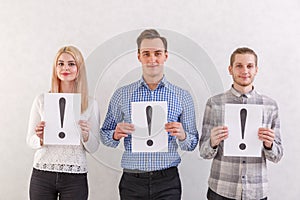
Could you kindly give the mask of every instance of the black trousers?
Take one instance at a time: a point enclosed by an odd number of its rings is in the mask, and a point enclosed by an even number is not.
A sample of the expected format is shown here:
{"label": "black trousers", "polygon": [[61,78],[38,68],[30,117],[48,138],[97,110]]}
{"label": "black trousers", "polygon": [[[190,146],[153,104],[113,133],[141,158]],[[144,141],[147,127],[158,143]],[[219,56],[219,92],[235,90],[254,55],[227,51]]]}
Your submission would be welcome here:
{"label": "black trousers", "polygon": [[119,185],[119,191],[121,200],[181,200],[181,183],[177,167],[172,167],[164,170],[142,173],[133,173],[123,172]]}
{"label": "black trousers", "polygon": [[[208,187],[207,198],[209,200],[235,200],[233,199],[227,198],[220,195],[216,193],[209,188]],[[260,200],[267,200],[267,197],[264,198]]]}
{"label": "black trousers", "polygon": [[88,200],[88,188],[87,175],[86,173],[82,174],[63,173],[55,172],[51,172],[33,169],[30,183],[30,189],[29,191],[31,200],[55,200],[59,197],[60,200]]}

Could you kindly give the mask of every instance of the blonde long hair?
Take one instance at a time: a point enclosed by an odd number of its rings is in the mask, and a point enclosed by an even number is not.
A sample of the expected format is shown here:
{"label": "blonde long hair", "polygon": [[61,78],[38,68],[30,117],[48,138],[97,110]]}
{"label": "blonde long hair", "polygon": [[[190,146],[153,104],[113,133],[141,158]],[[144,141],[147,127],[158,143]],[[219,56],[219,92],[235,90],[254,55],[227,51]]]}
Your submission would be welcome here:
{"label": "blonde long hair", "polygon": [[88,105],[88,87],[86,73],[86,69],[84,59],[81,53],[76,47],[72,46],[67,46],[60,48],[56,55],[55,58],[53,65],[52,80],[51,89],[51,93],[58,93],[62,92],[60,87],[60,83],[61,81],[58,77],[56,70],[57,62],[58,64],[58,59],[62,53],[67,53],[71,55],[75,60],[78,71],[78,75],[75,81],[74,89],[74,93],[80,93],[81,95],[81,113],[82,113],[87,109]]}

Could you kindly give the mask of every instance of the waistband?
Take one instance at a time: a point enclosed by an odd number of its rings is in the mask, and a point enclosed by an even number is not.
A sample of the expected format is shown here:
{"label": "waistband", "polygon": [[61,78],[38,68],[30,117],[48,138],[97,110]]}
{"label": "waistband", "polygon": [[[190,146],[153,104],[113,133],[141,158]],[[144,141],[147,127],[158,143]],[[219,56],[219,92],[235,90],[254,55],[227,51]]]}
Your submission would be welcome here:
{"label": "waistband", "polygon": [[86,173],[76,173],[60,172],[54,171],[42,170],[34,168],[33,167],[33,172],[36,173],[50,174],[54,174],[69,175],[81,176],[85,176],[88,174]]}
{"label": "waistband", "polygon": [[153,171],[148,172],[142,171],[137,170],[123,169],[123,174],[129,175],[132,176],[139,178],[155,177],[171,175],[174,175],[178,173],[178,171],[177,167],[172,167],[165,169],[161,170]]}

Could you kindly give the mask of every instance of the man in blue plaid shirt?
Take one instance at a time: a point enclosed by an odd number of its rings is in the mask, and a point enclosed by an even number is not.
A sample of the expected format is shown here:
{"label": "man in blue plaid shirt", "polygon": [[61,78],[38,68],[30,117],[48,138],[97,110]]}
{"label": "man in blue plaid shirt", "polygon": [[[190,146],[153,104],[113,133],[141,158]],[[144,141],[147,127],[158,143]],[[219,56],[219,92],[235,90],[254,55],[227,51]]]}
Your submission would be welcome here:
{"label": "man in blue plaid shirt", "polygon": [[[167,40],[163,37],[154,29],[149,29],[142,32],[137,39],[138,53],[138,60],[141,61],[143,74],[141,79],[131,84],[122,87],[116,90],[111,99],[106,117],[101,130],[101,141],[106,145],[112,147],[117,147],[123,137],[125,150],[122,157],[121,165],[123,169],[123,174],[120,181],[119,188],[120,196],[122,200],[142,200],[152,199],[177,200],[181,200],[181,183],[177,168],[181,160],[177,151],[178,146],[183,150],[190,151],[194,150],[198,142],[198,134],[196,126],[194,107],[192,98],[188,91],[182,89],[174,85],[167,81],[164,75],[164,64],[168,57],[167,44]],[[168,110],[167,117],[167,122],[164,127],[168,138],[168,152],[132,152],[132,135],[135,129],[131,116],[131,102],[141,102],[143,101],[166,101]]]}
{"label": "man in blue plaid shirt", "polygon": [[[272,99],[257,92],[253,86],[253,82],[258,70],[257,63],[257,55],[252,49],[246,48],[238,48],[232,53],[230,61],[229,72],[233,79],[233,85],[228,91],[210,98],[207,103],[203,119],[202,135],[199,144],[201,158],[209,159],[213,159],[210,176],[208,181],[209,187],[207,194],[208,200],[231,200],[235,199],[244,200],[267,200],[268,185],[266,159],[274,163],[279,162],[283,155],[283,150],[281,142],[279,116],[277,103]],[[257,133],[257,139],[262,142],[261,157],[239,157],[223,156],[224,140],[230,137],[230,128],[224,125],[224,104],[254,104],[263,105],[262,127],[258,128]]]}

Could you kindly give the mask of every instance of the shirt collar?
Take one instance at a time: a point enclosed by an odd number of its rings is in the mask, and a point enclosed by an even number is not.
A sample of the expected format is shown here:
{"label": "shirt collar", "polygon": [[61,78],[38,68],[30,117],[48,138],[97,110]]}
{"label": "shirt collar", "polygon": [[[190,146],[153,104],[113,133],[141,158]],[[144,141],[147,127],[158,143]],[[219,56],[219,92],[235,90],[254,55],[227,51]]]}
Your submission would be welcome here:
{"label": "shirt collar", "polygon": [[245,94],[243,94],[236,90],[233,86],[233,84],[230,90],[230,91],[233,95],[237,97],[246,96],[248,98],[252,97],[254,94],[255,93],[254,86],[253,87],[251,91]]}
{"label": "shirt collar", "polygon": [[[159,83],[157,88],[162,87],[168,87],[170,83],[168,82],[165,76],[165,74]],[[139,80],[139,86],[144,86],[148,88],[149,90],[149,88],[143,77]]]}

